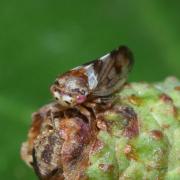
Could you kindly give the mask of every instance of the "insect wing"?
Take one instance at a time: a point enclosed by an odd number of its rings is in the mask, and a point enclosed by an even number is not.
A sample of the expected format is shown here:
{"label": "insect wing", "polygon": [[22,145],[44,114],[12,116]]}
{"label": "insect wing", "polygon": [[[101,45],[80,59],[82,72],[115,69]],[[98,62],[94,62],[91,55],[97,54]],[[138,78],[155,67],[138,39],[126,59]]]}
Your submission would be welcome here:
{"label": "insect wing", "polygon": [[126,81],[127,79],[128,74],[132,67],[133,63],[133,56],[131,51],[127,47],[123,46],[121,46],[121,47],[102,57],[101,58],[91,62],[91,63],[85,65],[84,68],[86,69],[87,75],[88,76],[89,86],[92,92],[92,95],[96,97],[106,96],[110,95],[115,92],[120,88],[121,88]]}

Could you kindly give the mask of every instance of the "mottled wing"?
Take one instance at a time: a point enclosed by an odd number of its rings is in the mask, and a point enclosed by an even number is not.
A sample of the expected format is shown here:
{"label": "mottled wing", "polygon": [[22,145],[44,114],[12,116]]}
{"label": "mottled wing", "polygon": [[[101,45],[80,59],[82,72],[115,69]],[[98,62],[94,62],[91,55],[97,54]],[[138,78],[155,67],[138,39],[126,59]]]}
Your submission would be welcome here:
{"label": "mottled wing", "polygon": [[120,46],[119,48],[104,56],[97,60],[93,61],[85,66],[87,71],[88,79],[90,88],[93,96],[107,96],[112,94],[122,87],[122,85],[126,82],[128,74],[132,67],[133,63],[133,57],[132,53],[128,48],[124,46]]}

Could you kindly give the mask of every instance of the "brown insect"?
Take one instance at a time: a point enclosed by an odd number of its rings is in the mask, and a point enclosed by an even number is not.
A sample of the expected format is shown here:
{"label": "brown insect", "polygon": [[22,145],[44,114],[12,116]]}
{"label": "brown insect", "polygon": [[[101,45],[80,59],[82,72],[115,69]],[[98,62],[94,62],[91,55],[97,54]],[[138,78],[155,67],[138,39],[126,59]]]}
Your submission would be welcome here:
{"label": "brown insect", "polygon": [[75,68],[59,76],[51,87],[51,91],[54,97],[58,102],[60,104],[65,107],[73,107],[76,105],[81,104],[88,101],[98,99],[102,102],[115,92],[122,87],[122,85],[126,82],[128,74],[132,67],[133,63],[133,57],[132,53],[128,48],[124,46],[120,46],[118,49],[114,50],[110,53],[98,59],[85,64],[81,66]]}

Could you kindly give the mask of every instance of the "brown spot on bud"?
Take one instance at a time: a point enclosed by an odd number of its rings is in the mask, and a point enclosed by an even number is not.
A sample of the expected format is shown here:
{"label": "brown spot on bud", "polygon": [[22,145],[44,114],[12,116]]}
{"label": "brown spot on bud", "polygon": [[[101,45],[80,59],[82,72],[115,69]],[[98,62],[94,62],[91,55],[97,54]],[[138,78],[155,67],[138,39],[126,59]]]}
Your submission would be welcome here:
{"label": "brown spot on bud", "polygon": [[60,134],[61,138],[65,140],[64,144],[63,145],[61,153],[62,157],[62,161],[68,163],[72,161],[72,160],[76,160],[77,157],[80,157],[83,151],[85,145],[87,145],[90,141],[91,133],[89,125],[87,124],[81,119],[77,117],[75,118],[71,118],[62,120],[60,123]]}
{"label": "brown spot on bud", "polygon": [[172,98],[167,95],[168,94],[162,93],[160,96],[160,98],[163,102],[168,103],[172,103],[173,102]]}
{"label": "brown spot on bud", "polygon": [[112,164],[99,164],[99,168],[103,171],[105,172],[109,172],[113,171],[114,167]]}
{"label": "brown spot on bud", "polygon": [[176,86],[174,89],[178,91],[180,91],[180,86]]}
{"label": "brown spot on bud", "polygon": [[135,95],[132,95],[128,97],[129,102],[133,104],[138,106],[142,104],[142,99],[139,97]]}
{"label": "brown spot on bud", "polygon": [[105,131],[107,131],[107,126],[105,122],[106,121],[101,120],[97,120],[97,127],[102,130]]}
{"label": "brown spot on bud", "polygon": [[119,106],[121,107],[116,107],[119,112],[127,121],[126,126],[125,124],[123,135],[129,138],[132,138],[138,135],[139,133],[139,125],[137,116],[134,110],[132,109],[134,108],[128,107],[123,107]]}
{"label": "brown spot on bud", "polygon": [[177,120],[178,116],[178,110],[174,105],[173,107],[173,112],[174,118],[176,118]]}
{"label": "brown spot on bud", "polygon": [[168,124],[162,124],[162,128],[167,129],[171,126]]}
{"label": "brown spot on bud", "polygon": [[153,130],[150,132],[150,136],[154,139],[159,140],[163,138],[163,133],[159,130]]}
{"label": "brown spot on bud", "polygon": [[131,145],[126,145],[125,150],[124,148],[124,153],[127,154],[129,154],[132,150],[132,149]]}
{"label": "brown spot on bud", "polygon": [[137,160],[138,158],[137,159],[137,154],[136,154],[134,149],[133,149],[132,145],[127,144],[124,149],[124,153],[128,159],[130,159]]}

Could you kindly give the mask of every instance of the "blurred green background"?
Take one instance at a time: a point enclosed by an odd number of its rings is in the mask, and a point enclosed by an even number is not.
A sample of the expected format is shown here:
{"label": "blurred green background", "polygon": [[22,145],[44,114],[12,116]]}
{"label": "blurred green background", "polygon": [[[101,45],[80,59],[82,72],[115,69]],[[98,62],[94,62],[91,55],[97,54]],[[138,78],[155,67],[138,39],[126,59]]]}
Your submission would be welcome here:
{"label": "blurred green background", "polygon": [[52,98],[49,92],[49,87],[52,83],[57,75],[63,72],[104,54],[121,44],[125,44],[133,50],[136,61],[133,71],[130,76],[130,81],[158,81],[163,79],[169,75],[174,75],[180,78],[179,64],[180,66],[180,26],[179,15],[180,1],[150,0],[152,1],[114,0],[94,0],[88,1],[78,0],[74,1],[66,0],[34,0],[28,1],[20,0],[16,1],[11,0],[0,2],[0,143],[0,176],[2,179],[29,180],[36,179],[33,172],[21,160],[19,154],[21,143],[26,139],[27,131],[31,122],[31,113],[44,104],[50,102]]}

